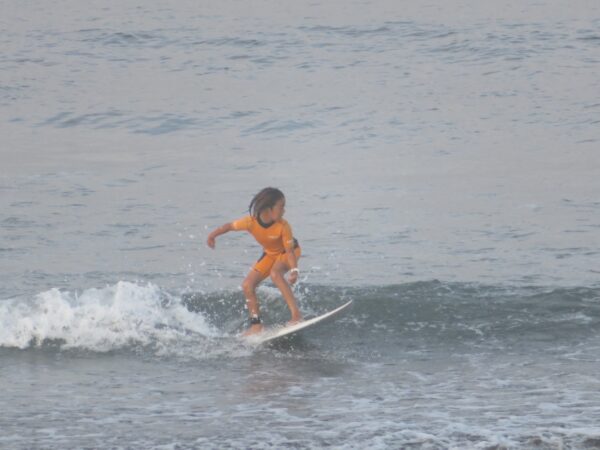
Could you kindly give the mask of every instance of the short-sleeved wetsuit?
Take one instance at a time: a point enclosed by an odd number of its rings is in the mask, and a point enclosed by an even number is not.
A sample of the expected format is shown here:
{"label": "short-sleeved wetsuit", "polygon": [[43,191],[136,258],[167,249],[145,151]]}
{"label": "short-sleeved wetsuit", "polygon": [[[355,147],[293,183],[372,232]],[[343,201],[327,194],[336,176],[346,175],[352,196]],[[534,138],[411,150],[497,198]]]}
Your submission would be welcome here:
{"label": "short-sleeved wetsuit", "polygon": [[286,251],[286,246],[292,246],[296,257],[299,258],[301,254],[301,250],[297,240],[293,238],[292,230],[288,222],[283,219],[279,221],[268,224],[263,223],[260,218],[249,215],[232,222],[233,229],[237,231],[247,231],[254,236],[257,241],[263,248],[264,252],[257,262],[252,267],[266,277],[268,276],[275,262],[280,261],[287,262]]}

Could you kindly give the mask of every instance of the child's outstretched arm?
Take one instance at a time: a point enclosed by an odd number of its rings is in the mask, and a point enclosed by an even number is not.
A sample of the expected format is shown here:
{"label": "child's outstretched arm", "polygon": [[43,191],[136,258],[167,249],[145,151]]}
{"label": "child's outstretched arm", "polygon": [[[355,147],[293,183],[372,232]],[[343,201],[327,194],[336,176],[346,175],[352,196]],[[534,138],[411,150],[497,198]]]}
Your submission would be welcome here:
{"label": "child's outstretched arm", "polygon": [[215,247],[215,241],[217,237],[228,232],[233,230],[233,228],[232,223],[227,223],[217,228],[210,233],[207,239],[207,245],[212,249],[216,248]]}

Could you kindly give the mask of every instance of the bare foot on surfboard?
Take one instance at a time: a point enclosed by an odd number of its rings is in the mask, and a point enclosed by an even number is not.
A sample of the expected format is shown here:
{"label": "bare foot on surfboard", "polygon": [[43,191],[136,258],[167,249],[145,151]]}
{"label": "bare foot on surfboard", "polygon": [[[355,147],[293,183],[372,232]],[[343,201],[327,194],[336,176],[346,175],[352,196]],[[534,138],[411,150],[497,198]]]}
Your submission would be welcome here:
{"label": "bare foot on surfboard", "polygon": [[254,324],[256,325],[251,325],[243,334],[244,337],[248,336],[262,332],[264,330],[264,326],[261,324]]}
{"label": "bare foot on surfboard", "polygon": [[286,323],[286,326],[291,326],[299,323],[303,321],[303,319],[301,315],[299,314],[297,315],[292,317],[291,320]]}

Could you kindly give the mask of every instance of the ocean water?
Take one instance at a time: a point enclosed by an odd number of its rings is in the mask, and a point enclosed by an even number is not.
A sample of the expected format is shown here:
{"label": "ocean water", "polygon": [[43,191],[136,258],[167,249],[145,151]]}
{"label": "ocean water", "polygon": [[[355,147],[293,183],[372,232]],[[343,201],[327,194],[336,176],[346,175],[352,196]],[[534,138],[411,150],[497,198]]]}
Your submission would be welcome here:
{"label": "ocean water", "polygon": [[[0,449],[135,448],[269,448],[600,449],[600,79],[600,5],[589,1],[415,2],[395,1],[303,2],[68,1],[1,2],[0,13]],[[243,215],[253,194],[269,184],[283,189],[287,199],[287,217],[302,245],[301,280],[295,291],[304,314],[320,314],[352,298],[354,306],[337,320],[276,346],[255,349],[235,338],[247,323],[240,282],[261,251],[247,234],[222,235],[213,252],[204,243],[210,229]],[[277,290],[267,282],[259,291],[264,319],[271,324],[284,322],[289,314]]]}

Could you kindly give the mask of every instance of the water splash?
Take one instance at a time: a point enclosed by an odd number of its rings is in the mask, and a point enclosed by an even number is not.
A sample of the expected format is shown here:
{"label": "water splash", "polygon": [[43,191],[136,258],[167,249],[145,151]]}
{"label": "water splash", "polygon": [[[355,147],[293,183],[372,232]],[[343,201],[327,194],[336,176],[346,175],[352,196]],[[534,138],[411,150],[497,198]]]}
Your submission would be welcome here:
{"label": "water splash", "polygon": [[62,291],[55,288],[41,293],[30,299],[13,299],[0,303],[0,346],[21,349],[42,346],[51,342],[56,343],[63,349],[76,348],[102,352],[133,347],[150,347],[161,353],[169,349],[176,349],[208,341],[223,335],[209,323],[203,315],[189,311],[178,298],[170,295],[152,284],[144,285],[121,281],[111,287],[86,289],[82,293]]}

